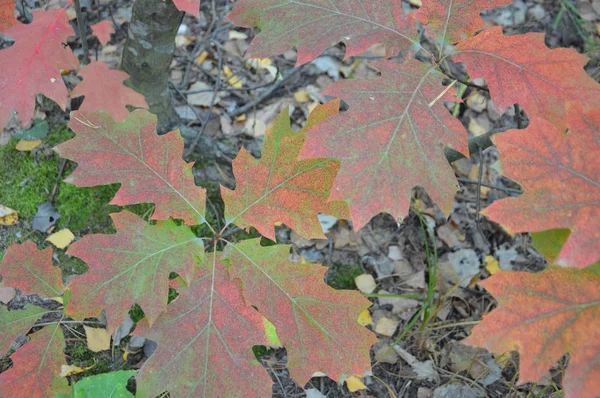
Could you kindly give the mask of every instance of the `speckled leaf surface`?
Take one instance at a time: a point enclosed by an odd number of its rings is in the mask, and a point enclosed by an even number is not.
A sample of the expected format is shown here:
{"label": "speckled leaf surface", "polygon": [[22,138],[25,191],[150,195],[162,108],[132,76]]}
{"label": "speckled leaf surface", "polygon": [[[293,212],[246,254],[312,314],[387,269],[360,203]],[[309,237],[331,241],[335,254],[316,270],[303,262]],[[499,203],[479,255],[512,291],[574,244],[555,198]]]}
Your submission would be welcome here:
{"label": "speckled leaf surface", "polygon": [[53,298],[61,295],[64,289],[61,270],[59,267],[52,265],[52,248],[48,247],[42,250],[38,250],[36,244],[31,241],[26,241],[22,244],[14,243],[8,248],[0,265],[0,274],[2,277],[2,285],[20,289],[25,294],[37,294],[44,298]]}
{"label": "speckled leaf surface", "polygon": [[16,337],[21,336],[26,334],[40,317],[48,311],[32,305],[27,305],[21,310],[8,311],[5,307],[0,305],[0,357],[5,355]]}
{"label": "speckled leaf surface", "polygon": [[494,140],[499,149],[502,169],[504,174],[522,185],[525,193],[518,197],[502,199],[492,204],[484,213],[513,232],[530,232],[561,228],[569,228],[571,232],[556,261],[559,265],[583,268],[600,259],[600,231],[598,227],[600,222],[600,111],[584,114],[572,112],[570,122],[574,129],[568,134],[561,133],[548,121],[532,117],[530,126],[525,130],[511,130],[497,136]]}
{"label": "speckled leaf surface", "polygon": [[0,0],[0,32],[4,31],[15,25],[19,24],[19,21],[14,17],[15,5],[15,0]]}
{"label": "speckled leaf surface", "polygon": [[462,153],[467,153],[467,133],[459,121],[452,116],[442,103],[446,101],[459,101],[453,95],[455,90],[441,85],[442,75],[413,59],[402,64],[391,61],[385,61],[374,64],[381,72],[381,77],[373,80],[343,80],[326,89],[324,94],[340,98],[349,104],[349,110],[341,114],[332,116],[308,131],[308,138],[299,157],[304,158],[329,157],[341,160],[341,168],[336,178],[331,194],[331,200],[346,200],[349,204],[354,227],[357,231],[379,212],[387,212],[398,218],[405,217],[410,206],[411,188],[421,185],[446,214],[450,212],[458,185],[453,172],[443,153],[444,146],[449,146]]}
{"label": "speckled leaf surface", "polygon": [[14,366],[6,371],[0,374],[0,396],[14,398],[54,398],[55,394],[68,393],[70,389],[66,379],[60,377],[61,365],[65,363],[63,351],[65,347],[65,341],[59,325],[55,324],[43,328],[30,336],[31,340],[18,349],[11,357]]}
{"label": "speckled leaf surface", "polygon": [[512,0],[424,0],[421,7],[415,13],[415,17],[420,21],[426,25],[426,30],[430,36],[436,39],[439,43],[450,44],[455,43],[463,38],[471,36],[486,27],[486,23],[479,16],[482,11],[506,5],[511,4]]}
{"label": "speckled leaf surface", "polygon": [[600,319],[600,275],[590,269],[582,270],[557,267],[552,268],[536,274],[521,272],[501,272],[496,274],[479,284],[491,293],[498,301],[498,307],[483,317],[483,321],[474,327],[472,334],[464,342],[471,345],[484,347],[494,353],[516,350],[520,353],[519,383],[536,382],[566,353],[571,354],[563,381],[565,398],[596,398],[600,387],[600,330],[598,326]]}
{"label": "speckled leaf surface", "polygon": [[113,331],[124,319],[131,306],[136,303],[143,309],[150,324],[154,323],[159,314],[165,311],[167,307],[169,272],[177,272],[189,280],[193,273],[195,267],[204,254],[202,240],[196,237],[188,227],[175,225],[173,220],[160,221],[155,225],[151,225],[131,213],[125,211],[111,215],[117,230],[117,234],[95,235],[88,235],[71,245],[67,253],[80,258],[88,264],[90,270],[69,284],[72,294],[66,313],[78,318],[99,316],[102,309],[106,309],[109,333]]}
{"label": "speckled leaf surface", "polygon": [[256,359],[252,350],[252,345],[269,345],[264,331],[264,320],[257,311],[246,303],[242,297],[239,282],[229,280],[223,265],[215,258],[221,254],[216,252],[200,266],[198,278],[194,279],[188,289],[179,289],[180,296],[168,306],[168,311],[160,316],[150,330],[144,325],[138,326],[134,333],[158,342],[158,348],[145,363],[136,377],[138,396],[151,397],[169,391],[171,397],[238,397],[261,398],[271,396],[272,382],[267,372]]}
{"label": "speckled leaf surface", "polygon": [[225,254],[230,263],[231,277],[240,279],[245,300],[258,308],[259,312],[275,325],[280,340],[287,350],[290,373],[293,379],[300,385],[305,385],[316,371],[324,372],[331,378],[339,381],[342,376],[360,375],[371,369],[369,349],[377,340],[374,334],[356,322],[360,313],[371,305],[370,301],[363,297],[356,291],[339,291],[332,288],[324,282],[324,275],[327,269],[317,264],[300,264],[289,261],[289,246],[281,245],[261,247],[257,238],[226,246]]}
{"label": "speckled leaf surface", "polygon": [[571,49],[560,48],[551,50],[544,45],[544,33],[529,33],[521,35],[504,36],[501,27],[493,27],[474,37],[461,41],[456,47],[457,54],[453,57],[456,62],[464,62],[471,78],[483,77],[486,81],[494,104],[501,114],[514,103],[521,105],[529,117],[539,117],[547,119],[563,132],[568,125],[566,118],[568,102],[573,101],[579,103],[584,111],[600,107],[600,85],[587,75],[583,68],[589,60],[586,56],[582,55]]}
{"label": "speckled leaf surface", "polygon": [[308,239],[325,237],[317,217],[317,213],[323,213],[346,219],[349,214],[345,203],[341,201],[328,202],[329,193],[334,179],[339,169],[339,163],[331,159],[296,160],[306,138],[305,130],[333,115],[338,113],[339,101],[333,101],[325,105],[318,106],[311,114],[304,130],[297,132],[292,130],[287,108],[282,111],[267,131],[260,160],[255,159],[243,147],[233,163],[233,169],[236,179],[236,188],[232,191],[221,186],[221,190],[225,205],[227,221],[244,228],[252,225],[265,237],[275,241],[275,223],[283,223]]}
{"label": "speckled leaf surface", "polygon": [[228,16],[237,26],[258,27],[261,31],[251,43],[247,53],[249,57],[263,58],[282,53],[295,47],[298,51],[297,65],[303,64],[316,58],[328,48],[340,42],[344,42],[346,46],[346,57],[359,54],[375,44],[382,43],[386,48],[388,56],[395,55],[401,50],[411,53],[420,47],[415,20],[412,14],[405,14],[402,9],[402,2],[393,0],[376,0],[372,1],[352,0],[346,1],[332,0],[242,0],[236,3],[233,10]]}
{"label": "speckled leaf surface", "polygon": [[130,113],[126,107],[128,105],[139,108],[147,108],[148,106],[143,96],[122,83],[130,77],[127,73],[117,70],[110,70],[107,64],[100,62],[92,62],[80,70],[77,75],[84,79],[73,90],[71,94],[71,98],[84,96],[84,99],[78,111],[85,114],[102,110],[110,114],[114,121],[121,122],[127,118]]}
{"label": "speckled leaf surface", "polygon": [[156,209],[152,216],[153,220],[163,220],[170,217],[183,219],[188,225],[198,224],[204,221],[205,195],[204,190],[194,185],[191,165],[182,160],[183,140],[177,132],[172,132],[169,137],[157,136],[156,131],[156,117],[145,110],[135,110],[122,123],[116,123],[104,112],[90,113],[72,112],[71,117],[70,128],[76,133],[76,137],[55,147],[60,156],[77,162],[79,167],[64,181],[79,186],[93,186],[120,183],[121,187],[110,203],[122,206],[140,203],[155,203]]}
{"label": "speckled leaf surface", "polygon": [[62,43],[66,43],[69,36],[75,36],[63,9],[58,10],[40,11],[32,12],[33,20],[31,24],[16,24],[2,33],[16,41],[11,47],[0,50],[0,63],[2,70],[0,77],[0,128],[4,127],[12,112],[16,110],[19,118],[23,124],[28,123],[34,116],[36,94],[42,94],[54,101],[64,110],[68,94],[67,89],[62,79],[61,70],[68,70],[77,69],[79,62],[68,47],[63,47]]}

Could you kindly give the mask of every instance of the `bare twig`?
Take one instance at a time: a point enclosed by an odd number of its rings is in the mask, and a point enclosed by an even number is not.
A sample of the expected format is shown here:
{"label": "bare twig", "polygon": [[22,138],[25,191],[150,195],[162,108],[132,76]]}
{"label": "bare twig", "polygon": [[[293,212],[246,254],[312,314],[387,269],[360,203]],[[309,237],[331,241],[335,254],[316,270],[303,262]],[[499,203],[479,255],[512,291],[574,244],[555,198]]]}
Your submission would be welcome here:
{"label": "bare twig", "polygon": [[505,192],[509,194],[521,194],[522,192],[521,190],[498,186],[477,181],[465,178],[458,177],[457,180],[460,182],[467,184],[472,184],[479,185],[493,189]]}
{"label": "bare twig", "polygon": [[479,152],[479,168],[477,190],[477,196],[476,211],[475,220],[477,228],[486,246],[489,246],[489,243],[481,228],[480,221],[481,199],[481,190],[483,173],[484,163],[483,151],[480,147]]}
{"label": "bare twig", "polygon": [[74,0],[76,15],[78,28],[81,41],[84,53],[83,64],[88,64],[90,56],[89,51],[89,47],[88,47],[86,30],[85,17],[81,9],[80,0]]}

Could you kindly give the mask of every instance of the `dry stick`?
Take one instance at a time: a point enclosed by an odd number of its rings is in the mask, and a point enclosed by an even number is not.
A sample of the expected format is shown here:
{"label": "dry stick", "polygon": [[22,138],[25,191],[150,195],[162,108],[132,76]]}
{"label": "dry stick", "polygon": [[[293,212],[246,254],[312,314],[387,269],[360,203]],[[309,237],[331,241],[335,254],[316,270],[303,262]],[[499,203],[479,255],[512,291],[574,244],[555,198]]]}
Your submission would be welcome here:
{"label": "dry stick", "polygon": [[67,159],[63,158],[60,165],[59,170],[57,177],[57,180],[54,186],[50,197],[49,201],[52,205],[55,199],[55,198],[58,191],[58,185],[61,179],[62,175],[63,174]]}
{"label": "dry stick", "polygon": [[483,232],[481,228],[480,221],[481,199],[481,191],[483,172],[484,165],[483,150],[479,147],[479,168],[477,190],[476,217],[475,218],[477,228],[482,238],[485,245],[489,247],[489,242]]}
{"label": "dry stick", "polygon": [[74,2],[75,6],[77,22],[80,37],[82,45],[84,52],[84,57],[83,64],[88,64],[90,55],[89,54],[89,50],[87,40],[86,27],[83,13],[81,9],[80,0],[75,0]]}
{"label": "dry stick", "polygon": [[458,178],[456,179],[460,182],[468,184],[474,184],[479,185],[493,189],[505,192],[509,194],[521,194],[524,193],[520,190],[506,187],[502,187],[494,185],[472,180],[467,178],[456,177]]}

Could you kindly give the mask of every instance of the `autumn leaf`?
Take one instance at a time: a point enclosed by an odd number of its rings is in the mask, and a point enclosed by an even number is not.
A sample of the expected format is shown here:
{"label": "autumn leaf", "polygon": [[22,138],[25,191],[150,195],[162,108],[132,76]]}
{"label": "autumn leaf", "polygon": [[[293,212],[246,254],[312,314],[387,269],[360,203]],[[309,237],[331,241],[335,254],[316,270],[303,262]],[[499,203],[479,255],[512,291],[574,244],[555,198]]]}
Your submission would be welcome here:
{"label": "autumn leaf", "polygon": [[298,52],[297,65],[303,64],[316,58],[328,48],[339,42],[344,42],[346,46],[346,57],[360,54],[374,44],[381,43],[385,46],[387,56],[395,55],[401,50],[411,54],[421,47],[416,27],[416,21],[412,15],[403,13],[401,1],[376,0],[368,2],[357,0],[343,1],[335,1],[239,0],[228,17],[237,26],[258,27],[261,31],[251,43],[246,56],[253,58],[263,58],[282,53],[292,48],[296,48]]}
{"label": "autumn leaf", "polygon": [[339,169],[339,163],[331,159],[296,160],[306,137],[305,130],[334,114],[338,114],[339,101],[333,101],[328,104],[317,107],[310,115],[305,129],[297,133],[291,129],[287,108],[282,111],[267,131],[260,160],[253,158],[245,149],[241,149],[239,154],[232,164],[236,180],[236,188],[232,191],[221,186],[222,195],[226,206],[226,221],[242,227],[254,226],[264,237],[275,240],[274,224],[283,223],[308,239],[324,237],[322,229],[317,217],[318,212],[342,218],[349,217],[345,202],[328,202],[329,192],[334,178]]}
{"label": "autumn leaf", "polygon": [[581,270],[556,267],[552,267],[547,270],[534,274],[523,272],[499,272],[479,284],[493,295],[498,301],[498,307],[483,317],[483,321],[474,328],[472,334],[463,342],[475,346],[480,346],[497,353],[516,350],[520,353],[519,383],[535,382],[566,353],[571,354],[563,381],[565,398],[596,398],[600,387],[600,332],[598,326],[600,319],[600,275],[590,269]]}
{"label": "autumn leaf", "polygon": [[583,268],[600,259],[600,252],[598,248],[600,244],[600,204],[598,200],[600,194],[600,110],[585,114],[570,111],[570,123],[574,128],[567,134],[561,133],[548,121],[534,117],[526,130],[511,130],[497,136],[494,140],[501,154],[500,158],[504,174],[520,183],[525,193],[515,198],[507,198],[495,202],[483,213],[513,232],[530,232],[561,228],[569,228],[571,232],[555,263],[563,266]]}
{"label": "autumn leaf", "polygon": [[0,32],[3,32],[13,26],[14,26],[20,23],[14,16],[15,6],[15,0],[0,0]]}
{"label": "autumn leaf", "polygon": [[276,326],[279,338],[287,350],[288,356],[288,364],[292,378],[301,385],[305,385],[314,373],[319,371],[338,381],[344,376],[362,374],[370,369],[369,347],[378,341],[374,334],[362,326],[357,321],[362,311],[372,304],[357,291],[338,291],[325,284],[324,275],[327,269],[317,264],[297,264],[287,260],[289,253],[289,246],[283,245],[261,247],[258,239],[227,245],[225,255],[230,264],[229,271],[232,277],[241,280],[244,298]]}
{"label": "autumn leaf", "polygon": [[71,394],[67,395],[58,395],[54,398],[128,398],[134,396],[126,389],[128,380],[137,373],[135,370],[122,370],[118,371],[88,376],[78,381],[73,384]]}
{"label": "autumn leaf", "polygon": [[493,8],[511,4],[512,0],[424,0],[422,5],[414,14],[419,21],[426,25],[425,29],[431,35],[438,40],[439,43],[448,44],[455,43],[464,38],[472,35],[486,27],[486,23],[479,16],[482,11]]}
{"label": "autumn leaf", "polygon": [[123,82],[129,78],[128,74],[124,72],[116,70],[110,70],[107,64],[100,62],[92,62],[81,69],[78,73],[84,80],[74,88],[71,94],[72,98],[83,96],[85,97],[78,111],[85,114],[102,110],[110,114],[115,122],[121,122],[127,118],[130,113],[125,105],[141,108],[148,108],[144,96],[125,86]]}
{"label": "autumn leaf", "polygon": [[[94,35],[95,35],[104,47],[109,42],[111,38],[111,34],[115,33],[114,29],[113,24],[110,20],[105,20],[90,26]],[[110,90],[103,86],[102,90],[109,92]],[[96,63],[95,61],[91,63]]]}
{"label": "autumn leaf", "polygon": [[200,17],[200,0],[173,0],[173,2],[179,11],[186,12],[198,18]]}
{"label": "autumn leaf", "polygon": [[60,156],[78,162],[78,168],[63,181],[82,187],[120,183],[121,187],[110,203],[121,206],[139,203],[155,203],[156,209],[151,219],[181,218],[188,224],[198,224],[204,221],[205,195],[203,189],[195,186],[191,165],[182,160],[183,140],[175,131],[167,138],[156,135],[156,117],[145,110],[135,110],[122,123],[115,123],[108,114],[102,112],[94,113],[72,112],[70,127],[76,133],[76,137],[54,148]]}
{"label": "autumn leaf", "polygon": [[0,374],[0,396],[15,398],[29,398],[36,397],[53,398],[55,394],[66,393],[70,390],[66,379],[59,377],[61,366],[64,362],[64,354],[65,342],[59,324],[47,326],[31,335],[31,340],[16,351],[11,357],[14,366]]}
{"label": "autumn leaf", "polygon": [[583,68],[590,59],[572,49],[559,48],[550,50],[544,45],[544,33],[532,33],[510,36],[503,35],[501,27],[493,27],[474,37],[461,41],[456,47],[457,54],[453,57],[456,62],[464,62],[471,78],[484,77],[489,88],[495,106],[501,115],[512,104],[519,104],[530,118],[537,117],[546,119],[553,123],[559,130],[564,131],[568,124],[566,119],[568,102],[574,101],[580,104],[584,111],[600,107],[600,85],[587,75]]}
{"label": "autumn leaf", "polygon": [[271,395],[272,382],[266,371],[256,359],[252,351],[252,345],[269,345],[264,331],[264,320],[257,311],[248,305],[241,296],[239,283],[231,282],[225,273],[223,264],[217,260],[215,251],[211,259],[201,264],[199,276],[191,282],[189,289],[179,290],[180,295],[156,321],[151,329],[140,323],[134,333],[158,342],[158,348],[144,364],[136,378],[138,396],[149,397],[169,391],[171,397],[236,397],[263,398]]}
{"label": "autumn leaf", "polygon": [[6,354],[16,337],[24,335],[30,330],[38,319],[48,311],[38,307],[30,305],[27,305],[21,310],[8,311],[5,307],[0,305],[0,358]]}
{"label": "autumn leaf", "polygon": [[2,285],[20,289],[25,294],[37,294],[44,298],[53,298],[61,295],[64,289],[62,281],[62,274],[60,268],[52,265],[52,248],[48,247],[42,250],[38,250],[35,243],[31,241],[26,241],[22,244],[14,243],[8,248],[0,265],[0,274],[2,277]]}
{"label": "autumn leaf", "polygon": [[443,154],[444,147],[449,146],[460,152],[467,153],[467,135],[465,129],[457,119],[453,118],[444,105],[444,101],[460,101],[453,96],[455,89],[441,86],[443,75],[414,59],[401,64],[389,60],[374,64],[381,72],[381,77],[373,80],[342,80],[325,90],[324,94],[340,98],[349,104],[350,109],[342,114],[331,116],[310,130],[300,157],[304,159],[319,157],[340,159],[341,167],[330,195],[332,200],[346,200],[349,204],[354,227],[357,231],[379,212],[387,212],[398,218],[405,217],[410,206],[411,190],[414,186],[422,186],[447,215],[451,209],[458,185],[451,168]]}
{"label": "autumn leaf", "polygon": [[174,220],[158,221],[155,225],[151,225],[131,213],[125,211],[111,215],[117,230],[117,234],[105,235],[99,234],[86,236],[71,245],[67,253],[80,258],[89,265],[89,271],[69,284],[72,295],[66,313],[77,318],[99,316],[102,309],[106,310],[109,334],[113,332],[124,319],[131,306],[136,303],[142,308],[151,325],[167,307],[169,273],[174,272],[181,273],[188,281],[193,274],[194,268],[204,252],[202,240],[196,237],[188,227],[175,225]]}
{"label": "autumn leaf", "polygon": [[68,92],[61,76],[61,70],[70,70],[77,69],[79,65],[78,61],[69,48],[63,46],[69,36],[74,36],[74,32],[65,14],[65,8],[60,10],[38,11],[32,12],[33,20],[31,24],[16,24],[2,33],[16,41],[11,47],[0,51],[0,63],[2,70],[0,77],[0,128],[5,126],[13,110],[17,111],[19,118],[24,125],[33,118],[35,107],[35,99],[37,94],[42,94],[54,101],[64,110],[66,106]]}

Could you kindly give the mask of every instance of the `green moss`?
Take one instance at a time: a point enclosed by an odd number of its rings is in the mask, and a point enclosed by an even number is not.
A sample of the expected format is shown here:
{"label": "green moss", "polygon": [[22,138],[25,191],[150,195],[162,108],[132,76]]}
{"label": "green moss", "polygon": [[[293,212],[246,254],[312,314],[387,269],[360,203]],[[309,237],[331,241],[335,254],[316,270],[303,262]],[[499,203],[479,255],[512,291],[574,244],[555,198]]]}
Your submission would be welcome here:
{"label": "green moss", "polygon": [[349,264],[333,263],[331,267],[328,270],[325,276],[325,280],[327,284],[336,289],[344,290],[355,289],[355,285],[354,278],[366,272],[365,271],[360,264]]}

